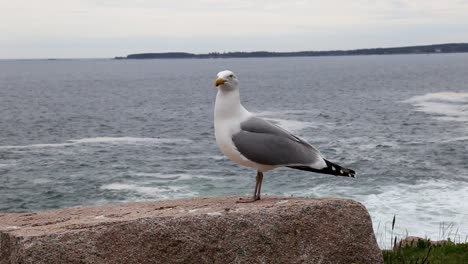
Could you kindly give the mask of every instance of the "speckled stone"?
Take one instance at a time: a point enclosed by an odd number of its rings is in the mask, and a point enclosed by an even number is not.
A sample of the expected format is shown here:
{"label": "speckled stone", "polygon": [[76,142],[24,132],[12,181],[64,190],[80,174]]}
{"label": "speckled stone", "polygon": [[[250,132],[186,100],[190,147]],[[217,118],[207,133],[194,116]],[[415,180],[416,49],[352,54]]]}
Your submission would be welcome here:
{"label": "speckled stone", "polygon": [[132,203],[62,209],[29,213],[11,214],[0,214],[0,263],[32,263],[36,264],[75,263],[322,263],[344,264],[357,263],[383,263],[382,254],[377,244],[368,212],[363,205],[353,200],[337,199],[318,199],[275,197],[264,196],[262,200],[254,203],[241,204],[234,202],[240,197],[198,198],[152,202]]}

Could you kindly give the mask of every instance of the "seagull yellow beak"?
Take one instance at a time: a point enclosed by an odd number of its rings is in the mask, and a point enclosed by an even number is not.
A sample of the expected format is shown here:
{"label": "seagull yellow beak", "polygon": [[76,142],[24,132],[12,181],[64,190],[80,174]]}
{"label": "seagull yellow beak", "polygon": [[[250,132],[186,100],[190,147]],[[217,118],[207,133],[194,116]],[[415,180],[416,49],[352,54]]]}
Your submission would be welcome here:
{"label": "seagull yellow beak", "polygon": [[227,81],[223,80],[225,79],[220,78],[216,79],[215,84],[216,87],[218,87],[218,86],[223,84]]}

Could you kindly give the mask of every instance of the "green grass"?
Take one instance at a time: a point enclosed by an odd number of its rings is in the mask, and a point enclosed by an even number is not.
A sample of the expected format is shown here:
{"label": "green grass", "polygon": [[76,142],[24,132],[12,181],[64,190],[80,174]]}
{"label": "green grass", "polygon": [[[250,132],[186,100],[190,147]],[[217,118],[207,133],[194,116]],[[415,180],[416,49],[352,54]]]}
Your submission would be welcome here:
{"label": "green grass", "polygon": [[[468,264],[468,241],[465,239],[464,243],[455,243],[451,241],[460,242],[460,237],[458,233],[458,228],[453,234],[453,224],[446,225],[442,223],[439,231],[440,237],[445,237],[445,243],[433,243],[428,239],[420,239],[411,242],[407,241],[397,243],[397,236],[393,235],[396,220],[396,216],[394,216],[392,221],[391,230],[391,238],[393,246],[393,250],[382,250],[384,259],[384,263],[389,264]],[[459,239],[455,240],[451,240],[451,236]]]}
{"label": "green grass", "polygon": [[442,245],[431,245],[428,240],[419,240],[416,245],[410,246],[398,247],[394,250],[383,250],[384,263],[389,264],[428,264],[468,264],[468,243],[455,244],[452,241]]}

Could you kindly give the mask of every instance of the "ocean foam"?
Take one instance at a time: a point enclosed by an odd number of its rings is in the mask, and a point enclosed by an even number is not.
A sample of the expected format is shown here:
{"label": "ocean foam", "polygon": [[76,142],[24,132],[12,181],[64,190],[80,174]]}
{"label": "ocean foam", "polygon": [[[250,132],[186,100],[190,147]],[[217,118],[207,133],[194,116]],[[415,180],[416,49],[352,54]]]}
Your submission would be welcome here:
{"label": "ocean foam", "polygon": [[187,174],[171,174],[155,173],[137,172],[132,175],[134,175],[140,177],[150,177],[157,180],[172,181],[188,180],[193,178],[191,175]]}
{"label": "ocean foam", "polygon": [[19,163],[13,162],[9,163],[0,163],[0,169],[2,168],[6,168],[15,166]]}
{"label": "ocean foam", "polygon": [[138,172],[134,172],[133,175],[141,177],[150,177],[156,180],[167,181],[178,181],[196,179],[218,180],[224,180],[227,178],[225,177],[219,177],[206,175],[186,174],[181,173],[177,174],[166,174],[160,173],[154,172],[156,173]]}
{"label": "ocean foam", "polygon": [[36,144],[24,145],[0,146],[0,149],[26,149],[45,148],[55,148],[69,146],[74,144],[72,143],[51,143],[49,144]]}
{"label": "ocean foam", "polygon": [[[293,132],[297,132],[304,129],[309,128],[316,128],[318,124],[311,122],[295,120],[294,118],[289,118],[289,116],[293,117],[299,115],[303,115],[312,113],[311,111],[297,110],[290,110],[288,111],[264,111],[256,113],[255,115],[263,118],[270,121],[287,130]],[[276,118],[281,116],[282,118]],[[288,118],[285,118],[286,115]]]}
{"label": "ocean foam", "polygon": [[311,122],[300,121],[296,120],[291,120],[274,118],[270,118],[266,117],[265,119],[271,121],[281,127],[291,132],[297,132],[304,129],[309,128],[313,128],[317,127],[317,125]]}
{"label": "ocean foam", "polygon": [[[403,184],[385,185],[372,190],[358,189],[351,186],[338,186],[332,183],[319,185],[306,190],[287,193],[285,195],[321,197],[339,197],[356,199],[364,204],[372,217],[374,230],[378,241],[381,247],[386,248],[391,247],[391,234],[395,235],[401,238],[407,236],[429,237],[433,240],[447,239],[448,236],[453,240],[463,240],[468,233],[468,226],[465,221],[468,217],[468,204],[459,202],[468,200],[468,185],[463,185],[456,181],[444,180],[424,179],[411,184]],[[396,215],[395,231],[391,231],[391,223],[394,215]],[[441,225],[455,228],[442,232]]]}
{"label": "ocean foam", "polygon": [[[394,186],[382,188],[382,193],[375,195],[361,196],[356,198],[365,204],[369,210],[375,223],[380,222],[387,223],[392,220],[393,214],[396,214],[397,223],[395,232],[400,238],[409,235],[424,237],[428,237],[434,240],[447,239],[447,236],[454,240],[461,239],[453,231],[445,230],[446,235],[442,236],[440,226],[441,224],[452,225],[460,230],[458,235],[468,235],[468,227],[465,220],[468,219],[468,204],[459,202],[468,200],[468,186],[461,185],[457,182],[438,180],[422,180],[412,185],[398,184]],[[390,238],[390,228],[380,230],[376,230],[377,236]],[[388,246],[389,239],[383,240],[383,246]]]}
{"label": "ocean foam", "polygon": [[445,140],[442,140],[438,142],[445,143],[460,141],[468,141],[468,136],[463,136],[465,137],[457,137]]}
{"label": "ocean foam", "polygon": [[56,148],[65,147],[83,144],[111,144],[115,145],[122,144],[132,145],[141,144],[182,144],[191,143],[192,140],[184,138],[149,138],[127,137],[96,137],[92,138],[87,138],[67,140],[66,142],[62,143],[39,144],[21,145],[13,146],[0,146],[0,149],[24,149],[47,148]]}
{"label": "ocean foam", "polygon": [[217,161],[222,160],[226,160],[228,159],[224,156],[220,155],[183,155],[185,156],[169,157],[158,157],[159,160],[187,160],[202,159],[206,160],[208,159],[212,159]]}
{"label": "ocean foam", "polygon": [[255,115],[260,116],[275,116],[282,115],[280,116],[289,115],[307,115],[318,114],[314,111],[308,110],[283,110],[281,111],[262,111],[255,113]]}
{"label": "ocean foam", "polygon": [[458,102],[468,102],[468,93],[460,92],[450,92],[446,92],[428,93],[428,94],[417,96],[412,97],[404,101],[405,102],[414,102],[437,101]]}
{"label": "ocean foam", "polygon": [[164,199],[183,197],[190,197],[196,195],[196,193],[189,190],[188,186],[142,186],[137,184],[123,183],[112,183],[101,186],[100,190],[121,191],[126,191],[133,192],[149,197],[149,198]]}
{"label": "ocean foam", "polygon": [[102,144],[100,143],[107,144],[141,144],[143,143],[148,144],[173,143],[177,144],[188,143],[193,142],[189,139],[173,138],[149,138],[127,137],[96,137],[94,138],[88,138],[69,140],[67,141],[77,144]]}
{"label": "ocean foam", "polygon": [[436,93],[430,93],[425,95],[412,97],[402,102],[413,104],[416,108],[417,111],[423,112],[434,115],[438,119],[447,121],[468,122],[468,93],[456,92],[440,92]]}

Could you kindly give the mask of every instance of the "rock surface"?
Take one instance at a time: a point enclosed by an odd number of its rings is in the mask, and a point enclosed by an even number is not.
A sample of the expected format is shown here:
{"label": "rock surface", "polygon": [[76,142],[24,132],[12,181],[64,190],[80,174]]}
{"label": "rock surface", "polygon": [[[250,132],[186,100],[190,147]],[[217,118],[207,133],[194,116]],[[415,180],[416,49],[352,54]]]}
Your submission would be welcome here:
{"label": "rock surface", "polygon": [[234,202],[240,197],[203,198],[120,204],[90,207],[84,207],[16,214],[0,214],[0,263],[36,263],[224,263],[347,263],[383,263],[382,254],[376,242],[370,218],[364,206],[352,200],[336,199],[317,199],[274,197],[265,196],[261,201],[242,205]]}

